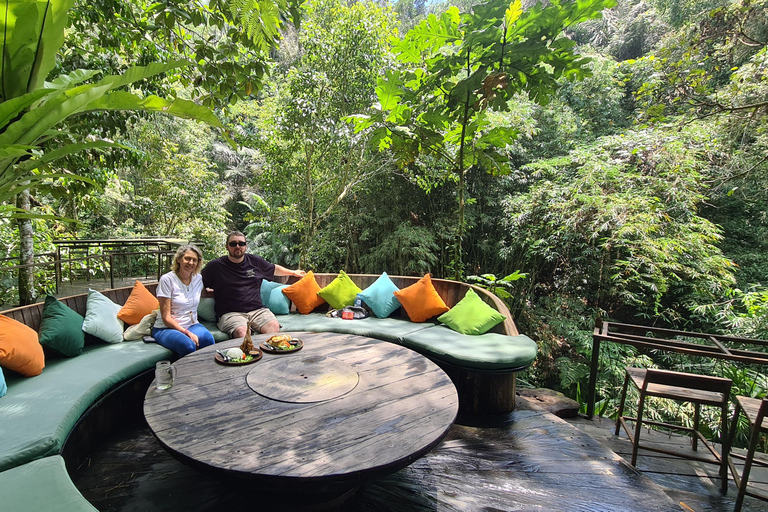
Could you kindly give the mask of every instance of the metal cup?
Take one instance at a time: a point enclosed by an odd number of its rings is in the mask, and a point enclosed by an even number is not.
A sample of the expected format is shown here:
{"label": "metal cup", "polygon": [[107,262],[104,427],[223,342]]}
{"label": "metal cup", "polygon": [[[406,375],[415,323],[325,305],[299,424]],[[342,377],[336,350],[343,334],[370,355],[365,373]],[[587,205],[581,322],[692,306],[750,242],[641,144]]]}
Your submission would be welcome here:
{"label": "metal cup", "polygon": [[164,360],[156,363],[155,374],[156,388],[159,390],[169,389],[172,385],[176,374],[176,368],[172,366],[170,361]]}

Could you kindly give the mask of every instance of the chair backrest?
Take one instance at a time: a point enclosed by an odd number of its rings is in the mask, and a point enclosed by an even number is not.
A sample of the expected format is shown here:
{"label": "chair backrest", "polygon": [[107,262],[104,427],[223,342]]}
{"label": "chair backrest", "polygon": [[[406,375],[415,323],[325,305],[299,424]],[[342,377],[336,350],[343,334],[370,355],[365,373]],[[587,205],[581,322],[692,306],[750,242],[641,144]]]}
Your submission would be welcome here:
{"label": "chair backrest", "polygon": [[764,433],[768,433],[768,422],[766,422],[766,418],[768,418],[768,396],[762,399],[760,407],[757,414],[756,423],[757,427],[760,431]]}
{"label": "chair backrest", "polygon": [[732,385],[732,380],[725,378],[678,372],[666,370],[652,369],[648,369],[646,375],[644,385],[657,384],[720,393],[724,394],[726,400],[729,396]]}

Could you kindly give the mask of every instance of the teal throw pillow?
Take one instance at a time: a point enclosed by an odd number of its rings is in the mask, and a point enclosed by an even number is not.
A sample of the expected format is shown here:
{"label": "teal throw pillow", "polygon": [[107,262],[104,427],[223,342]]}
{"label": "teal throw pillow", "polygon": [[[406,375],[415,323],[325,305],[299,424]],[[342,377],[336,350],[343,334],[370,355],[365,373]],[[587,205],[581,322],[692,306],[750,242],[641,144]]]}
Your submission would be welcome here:
{"label": "teal throw pillow", "polygon": [[200,298],[197,310],[198,317],[203,320],[210,322],[216,322],[215,305],[215,301],[213,297]]}
{"label": "teal throw pillow", "polygon": [[39,340],[40,344],[58,354],[68,357],[74,357],[82,353],[85,342],[83,327],[84,318],[79,314],[51,295],[46,295],[39,330]]}
{"label": "teal throw pillow", "polygon": [[7,392],[7,387],[2,370],[2,368],[0,368],[0,397],[4,396]]}
{"label": "teal throw pillow", "polygon": [[376,317],[381,318],[387,317],[400,307],[401,305],[394,293],[398,288],[389,277],[385,271],[381,276],[370,286],[359,293],[360,297],[372,311]]}
{"label": "teal throw pillow", "polygon": [[262,280],[260,291],[261,295],[261,301],[264,306],[268,307],[271,293],[275,288],[285,286],[283,283],[265,280]]}
{"label": "teal throw pillow", "polygon": [[447,312],[439,316],[438,320],[457,332],[470,335],[479,335],[485,333],[496,325],[504,321],[505,317],[496,310],[487,304],[470,288],[463,299]]}
{"label": "teal throw pillow", "polygon": [[321,289],[317,294],[328,303],[334,309],[341,309],[346,306],[354,304],[357,294],[361,292],[360,288],[356,285],[348,275],[342,270],[334,280],[327,286]]}
{"label": "teal throw pillow", "polygon": [[102,294],[95,290],[89,289],[86,306],[86,315],[83,323],[82,330],[86,333],[96,337],[108,343],[119,343],[123,341],[124,322],[116,317],[121,307]]}
{"label": "teal throw pillow", "polygon": [[282,284],[281,285],[272,289],[267,306],[274,315],[288,315],[290,311],[291,300],[282,292],[283,289],[288,287],[288,285]]}

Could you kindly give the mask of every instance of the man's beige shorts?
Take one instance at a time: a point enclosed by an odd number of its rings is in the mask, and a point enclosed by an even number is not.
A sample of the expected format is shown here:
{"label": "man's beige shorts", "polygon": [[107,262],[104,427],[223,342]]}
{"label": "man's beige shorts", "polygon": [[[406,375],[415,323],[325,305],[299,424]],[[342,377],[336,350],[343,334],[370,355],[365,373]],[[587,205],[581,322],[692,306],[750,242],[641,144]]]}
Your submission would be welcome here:
{"label": "man's beige shorts", "polygon": [[251,319],[251,332],[255,334],[261,333],[261,328],[266,324],[272,320],[276,320],[275,316],[268,308],[264,307],[249,313],[233,312],[227,313],[221,316],[217,323],[219,330],[231,335],[235,329],[241,326],[247,326],[249,316]]}

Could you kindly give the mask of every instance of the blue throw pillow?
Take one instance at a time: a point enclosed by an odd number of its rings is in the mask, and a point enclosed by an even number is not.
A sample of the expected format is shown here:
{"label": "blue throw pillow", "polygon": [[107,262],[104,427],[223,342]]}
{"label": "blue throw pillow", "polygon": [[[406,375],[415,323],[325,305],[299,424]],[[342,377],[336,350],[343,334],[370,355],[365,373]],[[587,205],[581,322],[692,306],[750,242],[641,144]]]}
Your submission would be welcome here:
{"label": "blue throw pillow", "polygon": [[261,295],[261,301],[264,306],[269,307],[270,296],[272,291],[279,286],[286,286],[282,283],[265,280],[262,280],[260,291]]}
{"label": "blue throw pillow", "polygon": [[394,291],[398,290],[397,286],[390,279],[385,271],[372,285],[361,291],[358,295],[368,306],[377,318],[384,318],[390,315],[401,306],[400,302],[394,295]]}
{"label": "blue throw pillow", "polygon": [[273,314],[278,315],[288,315],[290,311],[291,300],[281,291],[289,286],[281,284],[273,289],[270,294],[268,305],[268,307]]}
{"label": "blue throw pillow", "polygon": [[4,396],[7,392],[7,387],[2,370],[0,367],[0,397]]}

